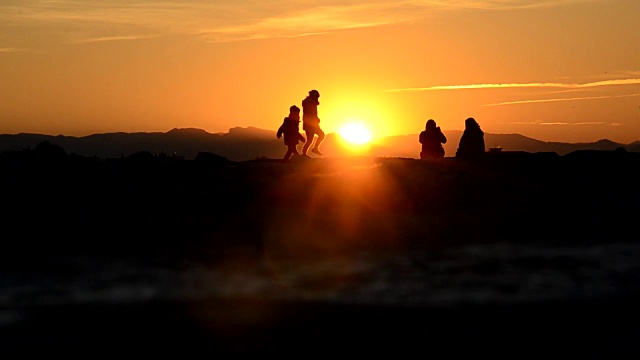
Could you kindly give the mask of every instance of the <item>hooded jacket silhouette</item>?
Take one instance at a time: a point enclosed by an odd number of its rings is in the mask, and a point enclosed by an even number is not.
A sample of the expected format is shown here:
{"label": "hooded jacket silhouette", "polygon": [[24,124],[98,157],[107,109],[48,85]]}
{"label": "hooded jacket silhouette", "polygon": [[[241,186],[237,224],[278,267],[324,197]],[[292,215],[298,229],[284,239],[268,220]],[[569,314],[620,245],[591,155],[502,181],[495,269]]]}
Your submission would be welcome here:
{"label": "hooded jacket silhouette", "polygon": [[467,118],[465,121],[465,129],[459,143],[456,153],[456,158],[477,158],[483,156],[485,152],[484,132],[481,129],[479,125],[474,118]]}
{"label": "hooded jacket silhouette", "polygon": [[420,154],[420,158],[441,158],[445,156],[445,151],[442,145],[448,141],[440,128],[433,119],[429,119],[426,124],[425,128],[426,129],[419,134],[419,142],[423,145]]}
{"label": "hooded jacket silhouette", "polygon": [[[303,155],[307,156],[307,150],[313,145],[312,152],[320,155],[324,155],[320,152],[319,148],[325,137],[325,133],[319,126],[320,121],[318,114],[319,99],[320,95],[317,90],[309,90],[309,95],[302,100],[302,109],[303,129],[305,132],[307,138],[302,150]],[[314,139],[317,134],[317,137],[314,143]]]}
{"label": "hooded jacket silhouette", "polygon": [[297,147],[299,142],[305,142],[306,140],[304,136],[299,132],[300,116],[299,117],[300,109],[294,105],[290,107],[289,116],[285,117],[276,134],[277,138],[284,137],[284,143],[287,147],[287,151],[283,158],[285,161],[291,158],[295,154],[299,154]]}
{"label": "hooded jacket silhouette", "polygon": [[300,120],[296,120],[288,117],[285,117],[282,124],[279,128],[277,132],[277,138],[283,137],[284,144],[288,146],[291,145],[296,146],[300,142],[305,142],[306,140],[303,135],[299,132],[299,128]]}

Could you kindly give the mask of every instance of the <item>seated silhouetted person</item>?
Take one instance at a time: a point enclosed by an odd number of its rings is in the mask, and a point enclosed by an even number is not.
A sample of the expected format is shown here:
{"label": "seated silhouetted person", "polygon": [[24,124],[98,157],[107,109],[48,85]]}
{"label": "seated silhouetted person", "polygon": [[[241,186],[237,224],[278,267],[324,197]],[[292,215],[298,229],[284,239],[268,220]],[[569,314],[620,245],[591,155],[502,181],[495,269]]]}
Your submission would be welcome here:
{"label": "seated silhouetted person", "polygon": [[429,119],[426,123],[425,130],[420,133],[419,137],[419,141],[422,145],[420,156],[421,159],[428,158],[443,158],[445,154],[445,151],[442,144],[446,143],[447,140],[440,128],[433,119]]}
{"label": "seated silhouetted person", "polygon": [[484,156],[485,150],[484,133],[474,118],[467,118],[465,121],[465,129],[459,143],[456,153],[456,158],[467,159],[475,159]]}

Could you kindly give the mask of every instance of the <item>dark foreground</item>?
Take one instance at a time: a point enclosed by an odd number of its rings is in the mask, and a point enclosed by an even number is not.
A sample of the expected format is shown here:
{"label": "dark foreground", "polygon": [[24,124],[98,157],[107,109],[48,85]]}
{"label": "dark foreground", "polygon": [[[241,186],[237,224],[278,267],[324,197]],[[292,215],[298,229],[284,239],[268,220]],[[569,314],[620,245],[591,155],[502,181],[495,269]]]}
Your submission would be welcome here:
{"label": "dark foreground", "polygon": [[554,303],[512,306],[468,306],[457,308],[412,308],[373,306],[353,306],[328,303],[280,302],[270,303],[257,300],[209,301],[198,303],[148,303],[136,305],[102,306],[49,306],[31,310],[34,319],[2,331],[2,352],[23,355],[34,353],[73,355],[123,354],[201,356],[225,354],[282,355],[295,356],[378,355],[409,356],[499,355],[511,358],[534,356],[592,356],[602,358],[639,354],[638,343],[640,332],[638,328],[637,298],[623,301]]}
{"label": "dark foreground", "polygon": [[299,357],[318,355],[503,355],[509,357],[567,355],[605,357],[639,353],[640,250],[636,228],[640,158],[635,153],[581,152],[560,157],[554,154],[503,153],[474,164],[447,158],[431,162],[412,159],[315,159],[284,164],[266,159],[242,163],[120,159],[108,162],[88,159],[28,160],[2,159],[3,212],[0,293],[0,353],[40,353],[93,356],[97,353],[155,355],[279,354]]}

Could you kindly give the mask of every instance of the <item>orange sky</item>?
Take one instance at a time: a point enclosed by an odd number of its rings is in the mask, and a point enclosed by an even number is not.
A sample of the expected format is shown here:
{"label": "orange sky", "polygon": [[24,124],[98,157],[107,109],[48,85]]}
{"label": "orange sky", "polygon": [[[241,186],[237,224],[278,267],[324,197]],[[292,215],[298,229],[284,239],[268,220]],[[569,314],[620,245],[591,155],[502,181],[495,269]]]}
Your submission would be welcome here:
{"label": "orange sky", "polygon": [[299,104],[310,89],[319,89],[321,127],[331,133],[348,121],[358,120],[369,125],[374,137],[420,133],[427,119],[434,118],[443,130],[462,130],[466,117],[475,117],[486,133],[516,133],[546,141],[583,142],[607,139],[627,144],[640,138],[640,0],[507,0],[411,1],[347,0],[325,1],[146,1],[104,0],[61,1],[3,0],[0,11],[0,133],[12,134],[21,132],[79,136],[107,132],[166,132],[173,128],[196,127],[216,134],[237,126],[277,129],[291,104]]}

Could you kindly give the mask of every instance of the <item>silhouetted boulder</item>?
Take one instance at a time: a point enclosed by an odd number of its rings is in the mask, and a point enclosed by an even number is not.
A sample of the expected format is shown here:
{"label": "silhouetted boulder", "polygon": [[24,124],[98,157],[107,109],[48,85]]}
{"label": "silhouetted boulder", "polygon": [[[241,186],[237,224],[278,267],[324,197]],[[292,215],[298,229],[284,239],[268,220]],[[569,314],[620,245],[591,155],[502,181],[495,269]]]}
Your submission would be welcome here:
{"label": "silhouetted boulder", "polygon": [[48,141],[43,141],[37,145],[33,151],[33,153],[38,161],[49,162],[58,162],[66,160],[68,156],[67,152],[60,146],[53,144]]}
{"label": "silhouetted boulder", "polygon": [[101,159],[99,157],[95,156],[83,156],[75,153],[71,153],[70,155],[69,153],[69,159],[73,164],[80,165],[87,165],[96,164],[100,163]]}
{"label": "silhouetted boulder", "polygon": [[156,159],[154,155],[151,152],[147,151],[141,151],[133,153],[126,157],[127,160],[138,161],[152,161]]}
{"label": "silhouetted boulder", "polygon": [[528,160],[545,161],[552,160],[560,158],[560,155],[555,152],[537,152],[515,151],[496,151],[492,152],[487,152],[486,154],[487,158],[493,158],[503,160],[503,159],[518,160]]}
{"label": "silhouetted boulder", "polygon": [[210,152],[200,152],[195,156],[195,161],[200,164],[211,165],[228,165],[231,161],[224,157]]}
{"label": "silhouetted boulder", "polygon": [[628,153],[625,148],[620,147],[614,150],[580,150],[574,151],[563,156],[567,159],[582,161],[608,161],[617,160],[627,157]]}

